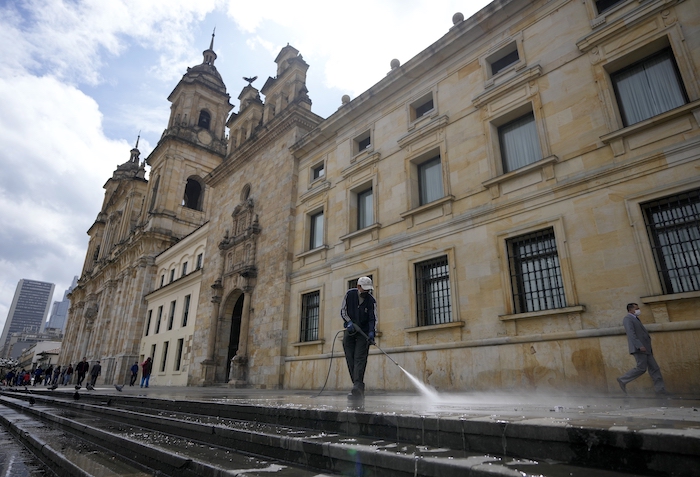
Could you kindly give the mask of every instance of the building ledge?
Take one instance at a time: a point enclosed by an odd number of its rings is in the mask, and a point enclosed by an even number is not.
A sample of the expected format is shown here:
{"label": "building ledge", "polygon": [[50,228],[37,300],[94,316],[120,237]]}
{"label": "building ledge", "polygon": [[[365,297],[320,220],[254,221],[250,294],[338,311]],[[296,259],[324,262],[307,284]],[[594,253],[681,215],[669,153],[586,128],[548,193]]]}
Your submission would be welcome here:
{"label": "building ledge", "polygon": [[547,310],[533,312],[513,314],[503,315],[499,315],[499,320],[503,321],[507,321],[524,319],[539,318],[549,316],[564,315],[574,313],[580,313],[585,312],[585,305],[576,305],[576,306]]}

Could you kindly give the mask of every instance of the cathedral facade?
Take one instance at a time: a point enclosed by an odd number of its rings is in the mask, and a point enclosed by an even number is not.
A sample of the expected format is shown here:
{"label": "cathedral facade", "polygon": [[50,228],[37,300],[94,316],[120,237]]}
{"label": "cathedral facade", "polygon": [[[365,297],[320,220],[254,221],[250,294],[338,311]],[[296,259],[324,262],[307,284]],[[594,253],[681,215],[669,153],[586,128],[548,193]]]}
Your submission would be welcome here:
{"label": "cathedral facade", "polygon": [[[168,99],[173,103],[168,127],[147,161],[151,168],[148,181],[136,147],[105,185],[105,203],[94,224],[81,278],[74,290],[61,361],[102,360],[104,383],[122,382],[132,362],[154,359],[153,384],[208,385],[220,383],[263,388],[317,389],[324,385],[338,390],[350,386],[338,336],[342,324],[338,310],[345,291],[365,275],[373,278],[379,313],[377,344],[404,368],[439,390],[540,389],[615,391],[615,378],[632,366],[621,322],[628,302],[638,302],[670,391],[700,391],[700,160],[700,13],[692,2],[675,0],[497,0],[467,20],[457,13],[445,35],[402,66],[396,59],[386,77],[355,99],[344,97],[338,112],[325,119],[313,113],[306,85],[307,64],[297,50],[287,45],[275,59],[278,74],[258,90],[250,84],[240,92],[238,113],[232,113],[226,88],[214,65],[213,43],[201,64],[189,69]],[[400,390],[412,387],[399,368],[373,347],[366,377],[368,389]]]}

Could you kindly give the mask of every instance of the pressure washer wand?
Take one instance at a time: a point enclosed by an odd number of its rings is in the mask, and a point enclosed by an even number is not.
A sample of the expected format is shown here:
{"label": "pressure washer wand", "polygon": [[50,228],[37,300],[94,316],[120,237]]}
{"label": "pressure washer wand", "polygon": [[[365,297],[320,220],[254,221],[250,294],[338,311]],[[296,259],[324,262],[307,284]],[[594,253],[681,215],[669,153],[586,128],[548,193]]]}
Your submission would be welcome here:
{"label": "pressure washer wand", "polygon": [[353,323],[353,328],[358,332],[366,339],[372,343],[376,347],[391,361],[400,368],[402,367],[383,350],[372,340],[370,340],[368,336],[363,332],[359,326]]}

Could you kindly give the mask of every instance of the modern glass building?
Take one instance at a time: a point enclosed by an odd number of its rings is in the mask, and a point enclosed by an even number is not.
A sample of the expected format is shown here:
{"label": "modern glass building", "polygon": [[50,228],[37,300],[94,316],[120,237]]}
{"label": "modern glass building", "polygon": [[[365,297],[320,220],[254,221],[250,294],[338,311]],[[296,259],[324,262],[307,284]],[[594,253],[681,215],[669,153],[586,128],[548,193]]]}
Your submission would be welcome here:
{"label": "modern glass building", "polygon": [[16,290],[5,324],[0,341],[1,346],[0,357],[9,357],[11,352],[8,345],[11,333],[38,333],[42,328],[48,314],[55,287],[53,283],[22,279],[18,283]]}

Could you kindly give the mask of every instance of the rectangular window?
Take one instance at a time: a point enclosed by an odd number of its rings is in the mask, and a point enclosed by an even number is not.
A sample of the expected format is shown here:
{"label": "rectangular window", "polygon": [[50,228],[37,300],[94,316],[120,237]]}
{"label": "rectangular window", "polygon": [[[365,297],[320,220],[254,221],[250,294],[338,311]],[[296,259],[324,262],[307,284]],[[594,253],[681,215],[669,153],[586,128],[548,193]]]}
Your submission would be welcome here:
{"label": "rectangular window", "polygon": [[369,130],[356,137],[353,142],[354,154],[358,154],[362,152],[371,147],[371,131]]}
{"label": "rectangular window", "polygon": [[186,327],[187,326],[189,310],[190,305],[191,295],[186,295],[184,299],[183,313],[182,322],[182,327]]}
{"label": "rectangular window", "polygon": [[203,254],[201,253],[197,255],[196,264],[196,270],[198,270],[202,268],[203,262]]}
{"label": "rectangular window", "polygon": [[507,240],[507,251],[515,313],[523,313],[562,308],[566,307],[564,288],[554,232],[554,228],[549,228]]}
{"label": "rectangular window", "polygon": [[418,326],[425,326],[452,322],[449,271],[447,256],[437,258],[415,264],[417,316]]}
{"label": "rectangular window", "polygon": [[310,239],[309,244],[310,250],[312,250],[322,246],[323,244],[324,215],[324,214],[320,212],[310,216]]}
{"label": "rectangular window", "polygon": [[173,282],[174,280],[175,273],[175,269],[170,270],[169,283]]}
{"label": "rectangular window", "polygon": [[185,276],[187,273],[188,262],[184,262],[182,266],[182,272],[181,276]]}
{"label": "rectangular window", "polygon": [[357,226],[358,230],[362,229],[371,225],[374,223],[373,210],[373,192],[372,188],[370,188],[357,194]]}
{"label": "rectangular window", "polygon": [[154,334],[158,334],[160,329],[162,314],[163,307],[159,305],[158,309],[156,325],[155,332]]}
{"label": "rectangular window", "polygon": [[320,309],[320,294],[319,290],[314,292],[302,295],[302,309],[301,320],[300,341],[305,342],[318,340],[319,317]]}
{"label": "rectangular window", "polygon": [[495,58],[490,59],[491,74],[495,75],[519,61],[519,56],[516,43],[515,42],[502,50],[500,50]]}
{"label": "rectangular window", "polygon": [[180,371],[181,367],[182,354],[184,343],[184,338],[179,338],[177,344],[176,353],[176,357],[174,371]]}
{"label": "rectangular window", "polygon": [[152,318],[152,310],[148,310],[147,321],[145,329],[145,336],[148,336]]}
{"label": "rectangular window", "polygon": [[418,165],[418,180],[420,205],[427,204],[443,197],[443,189],[442,174],[441,159],[439,155]]}
{"label": "rectangular window", "polygon": [[174,317],[176,305],[176,301],[171,301],[169,313],[168,324],[168,330],[172,330],[173,328]]}
{"label": "rectangular window", "polygon": [[597,0],[595,3],[598,14],[600,14],[610,9],[616,5],[620,3],[624,0]]}
{"label": "rectangular window", "polygon": [[612,74],[611,77],[624,126],[629,126],[683,105],[687,102],[687,96],[676,64],[671,49],[666,49]]}
{"label": "rectangular window", "polygon": [[150,356],[152,361],[154,361],[156,352],[156,344],[153,344],[151,347],[151,351]]}
{"label": "rectangular window", "polygon": [[641,205],[644,215],[646,228],[651,242],[657,270],[663,289],[664,294],[670,294],[696,291],[700,291],[700,188],[682,194],[653,201]]}
{"label": "rectangular window", "polygon": [[434,110],[434,103],[433,94],[434,93],[430,92],[417,100],[410,104],[410,111],[411,121],[414,121],[426,115]]}
{"label": "rectangular window", "polygon": [[320,163],[312,168],[312,180],[315,180],[325,176],[325,167],[324,163]]}
{"label": "rectangular window", "polygon": [[160,282],[160,287],[163,287],[164,285],[165,275],[163,275],[165,274],[161,275]]}
{"label": "rectangular window", "polygon": [[538,161],[542,158],[537,133],[534,114],[530,112],[514,120],[499,127],[498,131],[503,168],[504,173],[512,171]]}
{"label": "rectangular window", "polygon": [[162,357],[160,369],[161,372],[165,372],[166,367],[168,350],[169,346],[169,342],[168,341],[164,342],[163,347]]}

